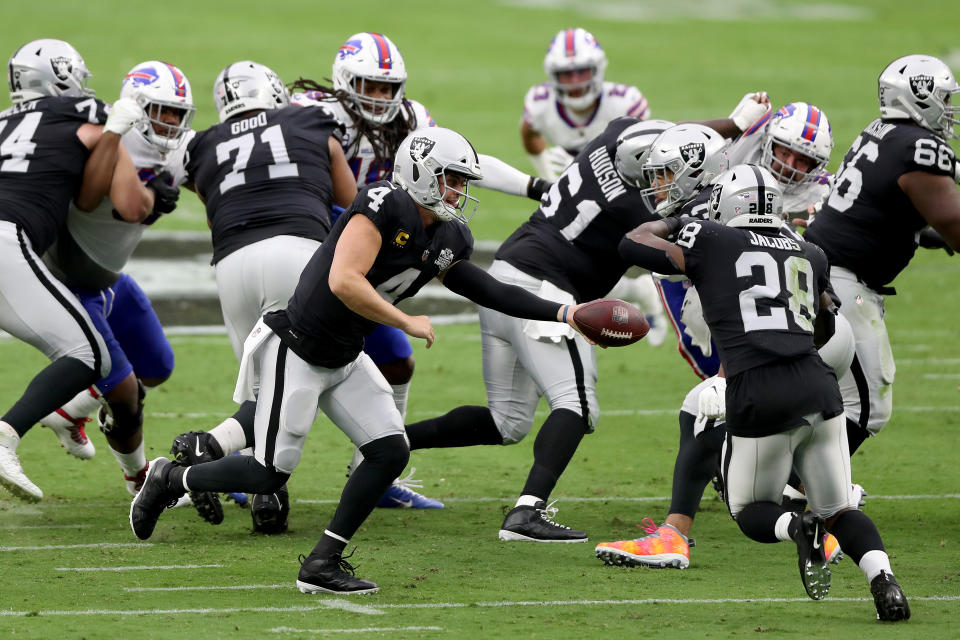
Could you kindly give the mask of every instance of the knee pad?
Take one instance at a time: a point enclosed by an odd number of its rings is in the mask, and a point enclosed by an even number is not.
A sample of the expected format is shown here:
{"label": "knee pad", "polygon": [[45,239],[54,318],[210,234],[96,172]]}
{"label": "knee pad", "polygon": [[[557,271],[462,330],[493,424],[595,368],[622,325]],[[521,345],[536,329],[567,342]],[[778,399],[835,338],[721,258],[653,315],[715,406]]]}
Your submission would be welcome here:
{"label": "knee pad", "polygon": [[389,469],[394,477],[399,476],[408,463],[410,452],[403,435],[392,435],[374,440],[360,447],[361,452],[367,464],[372,464],[385,469]]}
{"label": "knee pad", "polygon": [[854,357],[856,344],[852,328],[849,322],[842,314],[838,314],[834,320],[835,324],[834,333],[818,350],[821,357],[825,363],[833,369],[838,379],[846,373],[850,366]]}
{"label": "knee pad", "polygon": [[515,418],[509,418],[503,415],[490,411],[493,415],[496,426],[502,437],[504,445],[516,444],[525,438],[532,428],[533,424],[532,420],[523,420]]}
{"label": "knee pad", "polygon": [[309,388],[295,389],[286,397],[283,410],[283,414],[280,419],[280,429],[276,437],[273,464],[276,469],[287,474],[292,473],[300,461],[305,438],[310,431],[318,409],[318,394]]}

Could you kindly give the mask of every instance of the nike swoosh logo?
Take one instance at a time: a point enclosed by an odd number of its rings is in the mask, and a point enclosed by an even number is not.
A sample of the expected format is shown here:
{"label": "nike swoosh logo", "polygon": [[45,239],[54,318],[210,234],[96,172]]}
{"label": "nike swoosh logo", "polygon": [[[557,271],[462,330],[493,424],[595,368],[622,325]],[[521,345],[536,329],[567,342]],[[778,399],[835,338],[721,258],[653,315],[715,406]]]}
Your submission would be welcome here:
{"label": "nike swoosh logo", "polygon": [[196,455],[199,457],[203,455],[203,453],[200,447],[199,440],[200,439],[197,439],[196,444]]}
{"label": "nike swoosh logo", "polygon": [[820,547],[821,542],[819,537],[815,536],[814,538],[813,545],[813,549],[819,549]]}
{"label": "nike swoosh logo", "polygon": [[395,498],[390,498],[399,504],[407,508],[412,508],[413,504],[413,500],[408,500],[406,501]]}

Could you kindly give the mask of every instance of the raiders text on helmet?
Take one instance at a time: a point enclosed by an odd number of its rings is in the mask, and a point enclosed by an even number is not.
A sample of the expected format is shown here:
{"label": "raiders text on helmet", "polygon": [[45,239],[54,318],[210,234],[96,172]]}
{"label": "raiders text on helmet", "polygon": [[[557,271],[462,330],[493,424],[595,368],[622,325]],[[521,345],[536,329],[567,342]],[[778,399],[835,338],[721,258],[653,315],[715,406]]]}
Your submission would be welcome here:
{"label": "raiders text on helmet", "polygon": [[717,179],[712,191],[709,205],[711,218],[722,224],[734,227],[780,229],[783,206],[783,197],[780,184],[765,168],[755,165],[740,164],[722,173]]}
{"label": "raiders text on helmet", "polygon": [[263,109],[267,110],[280,108],[289,104],[289,94],[279,76],[266,66],[252,61],[239,61],[224,68],[217,77],[214,84],[213,95],[220,122],[247,111]]}
{"label": "raiders text on helmet", "polygon": [[888,119],[908,119],[946,139],[957,136],[956,126],[960,125],[960,105],[953,104],[952,96],[960,92],[960,88],[950,68],[938,58],[925,55],[909,55],[893,61],[882,71],[878,79],[879,99],[881,117]]}

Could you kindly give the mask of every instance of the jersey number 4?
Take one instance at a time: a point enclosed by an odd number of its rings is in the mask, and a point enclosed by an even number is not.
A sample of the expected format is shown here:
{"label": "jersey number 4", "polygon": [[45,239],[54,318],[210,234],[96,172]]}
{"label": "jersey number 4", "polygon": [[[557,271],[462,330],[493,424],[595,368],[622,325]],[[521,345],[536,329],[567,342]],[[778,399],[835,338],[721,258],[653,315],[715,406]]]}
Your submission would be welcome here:
{"label": "jersey number 4", "polygon": [[[216,144],[217,164],[223,164],[229,160],[234,151],[236,151],[231,171],[225,175],[220,185],[221,195],[232,188],[246,183],[246,177],[243,171],[246,169],[255,145],[255,134],[251,132]],[[262,130],[260,134],[260,142],[268,145],[272,158],[272,164],[268,165],[268,178],[272,179],[299,176],[299,169],[297,164],[290,161],[284,138],[279,123]]]}

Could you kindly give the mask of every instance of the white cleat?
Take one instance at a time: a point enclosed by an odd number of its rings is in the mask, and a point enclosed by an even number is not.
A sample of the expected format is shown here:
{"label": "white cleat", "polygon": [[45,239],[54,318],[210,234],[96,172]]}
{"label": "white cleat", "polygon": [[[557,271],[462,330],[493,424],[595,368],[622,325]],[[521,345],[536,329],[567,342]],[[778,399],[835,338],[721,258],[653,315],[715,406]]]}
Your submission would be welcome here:
{"label": "white cleat", "polygon": [[10,434],[0,431],[0,484],[7,488],[12,494],[26,501],[37,502],[43,498],[43,491],[27,478],[23,470],[16,452],[20,439],[15,433]]}
{"label": "white cleat", "polygon": [[47,416],[41,421],[41,425],[50,429],[58,436],[62,446],[70,455],[85,460],[93,458],[95,454],[95,448],[85,432],[85,424],[91,420],[87,417],[74,418],[60,408],[56,411]]}

